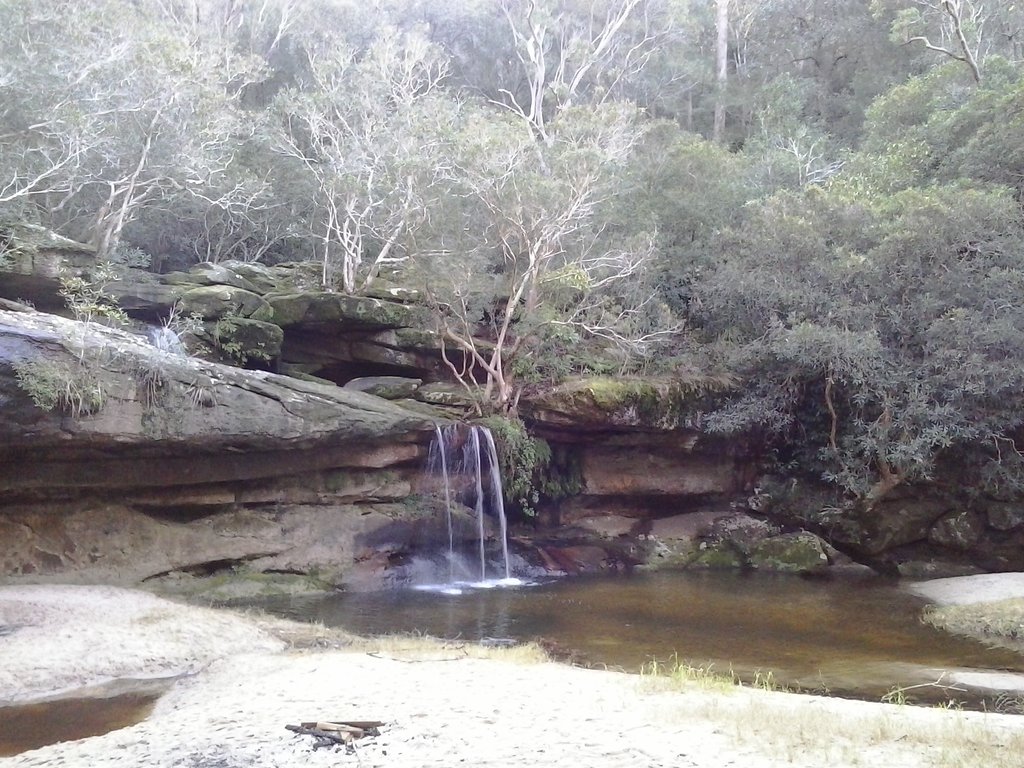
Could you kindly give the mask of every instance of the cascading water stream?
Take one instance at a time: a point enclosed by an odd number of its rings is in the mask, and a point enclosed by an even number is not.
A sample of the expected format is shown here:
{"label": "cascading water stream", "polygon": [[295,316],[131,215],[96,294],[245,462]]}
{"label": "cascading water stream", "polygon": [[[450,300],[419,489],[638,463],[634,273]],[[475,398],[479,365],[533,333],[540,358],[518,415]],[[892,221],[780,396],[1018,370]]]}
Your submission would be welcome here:
{"label": "cascading water stream", "polygon": [[[484,517],[488,513],[497,518],[499,524],[503,577],[498,583],[511,584],[517,580],[512,579],[508,546],[508,525],[504,507],[500,469],[495,441],[492,434],[485,426],[470,426],[467,432],[457,426],[443,427],[435,426],[435,437],[428,454],[428,473],[433,477],[440,478],[443,491],[448,543],[448,585],[456,584],[456,565],[460,560],[456,550],[456,526],[453,507],[453,496],[457,496],[472,507],[476,520],[479,563],[479,586],[495,586],[487,579],[487,530]],[[461,441],[461,455],[457,461],[452,461],[452,457]],[[454,476],[461,479],[453,484]]]}
{"label": "cascading water stream", "polygon": [[478,427],[472,427],[470,437],[466,444],[466,450],[467,454],[463,465],[471,467],[474,472],[475,482],[475,503],[474,510],[478,521],[481,582],[486,581],[486,550],[485,546],[486,538],[484,517],[481,460],[479,434]]}
{"label": "cascading water stream", "polygon": [[482,431],[488,447],[488,461],[490,469],[490,474],[492,497],[492,507],[496,512],[499,520],[504,570],[504,578],[507,580],[511,578],[508,549],[507,528],[507,521],[504,508],[502,486],[496,446],[492,433],[488,429],[474,426],[474,430]]}
{"label": "cascading water stream", "polygon": [[454,547],[454,534],[449,474],[448,468],[446,439],[439,425],[435,425],[435,440],[431,446],[428,461],[428,471],[435,475],[438,462],[443,484],[448,544],[449,583],[454,581],[455,556]]}

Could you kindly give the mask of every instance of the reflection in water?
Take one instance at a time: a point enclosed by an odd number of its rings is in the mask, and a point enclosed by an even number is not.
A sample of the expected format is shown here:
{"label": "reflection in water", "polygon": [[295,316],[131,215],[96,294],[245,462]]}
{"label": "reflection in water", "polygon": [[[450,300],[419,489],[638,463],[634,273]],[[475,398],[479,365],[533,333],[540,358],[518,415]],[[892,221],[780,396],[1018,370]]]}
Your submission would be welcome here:
{"label": "reflection in water", "polygon": [[139,694],[134,693],[106,698],[62,699],[48,702],[0,708],[0,757],[7,757],[44,746],[99,735],[140,722],[149,715],[158,696],[154,694]]}
{"label": "reflection in water", "polygon": [[[487,638],[544,639],[583,654],[589,662],[635,671],[652,658],[667,660],[673,656],[697,665],[712,665],[726,674],[730,669],[745,679],[770,670],[777,681],[789,686],[876,699],[894,687],[934,681],[943,670],[958,668],[998,669],[1024,672],[1024,659],[1009,651],[993,649],[934,630],[919,620],[921,601],[878,579],[812,581],[795,577],[712,573],[662,573],[642,576],[564,580],[530,588],[477,590],[459,596],[413,591],[337,595],[263,603],[268,610],[304,620],[318,620],[363,635],[410,632],[475,641]],[[972,697],[935,689],[936,699]]]}

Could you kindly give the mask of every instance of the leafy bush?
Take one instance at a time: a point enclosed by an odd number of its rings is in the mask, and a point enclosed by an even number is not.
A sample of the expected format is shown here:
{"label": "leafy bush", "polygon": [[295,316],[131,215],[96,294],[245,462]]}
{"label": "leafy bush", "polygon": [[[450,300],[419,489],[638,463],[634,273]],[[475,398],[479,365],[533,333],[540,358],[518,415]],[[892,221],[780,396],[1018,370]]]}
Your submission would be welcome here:
{"label": "leafy bush", "polygon": [[1015,436],[1024,424],[1024,311],[1018,299],[1024,287],[1024,231],[1014,199],[1003,190],[948,183],[864,198],[841,188],[775,196],[754,208],[723,241],[724,262],[699,284],[699,320],[726,361],[746,381],[742,395],[707,418],[710,429],[730,433],[763,430],[786,442],[812,446],[800,460],[863,499],[874,501],[900,483],[932,479],[941,458],[955,452],[961,465],[1004,463],[998,454],[1015,455]]}

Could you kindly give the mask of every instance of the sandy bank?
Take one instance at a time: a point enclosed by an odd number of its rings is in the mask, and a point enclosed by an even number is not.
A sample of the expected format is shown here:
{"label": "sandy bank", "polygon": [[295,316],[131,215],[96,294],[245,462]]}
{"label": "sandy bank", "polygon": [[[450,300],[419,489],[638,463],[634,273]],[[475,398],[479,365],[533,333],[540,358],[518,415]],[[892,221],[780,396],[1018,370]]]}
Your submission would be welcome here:
{"label": "sandy bank", "polygon": [[[47,747],[0,760],[0,766],[165,766],[169,768],[283,768],[341,766],[408,768],[428,766],[566,766],[594,768],[829,766],[1024,766],[1024,718],[890,706],[695,684],[678,686],[617,673],[579,669],[557,664],[474,658],[465,648],[399,644],[376,650],[282,651],[282,641],[244,617],[186,606],[128,590],[41,587],[0,590],[0,625],[17,628],[0,637],[1,690],[24,697],[119,676],[141,677],[187,671],[143,723],[98,737]],[[329,718],[384,720],[382,736],[360,742],[354,754],[311,749],[310,740],[284,730],[287,723]]]}
{"label": "sandy bank", "polygon": [[1004,600],[1015,598],[1024,598],[1024,573],[1012,572],[986,574],[938,579],[914,583],[907,586],[910,591],[940,605],[963,605]]}

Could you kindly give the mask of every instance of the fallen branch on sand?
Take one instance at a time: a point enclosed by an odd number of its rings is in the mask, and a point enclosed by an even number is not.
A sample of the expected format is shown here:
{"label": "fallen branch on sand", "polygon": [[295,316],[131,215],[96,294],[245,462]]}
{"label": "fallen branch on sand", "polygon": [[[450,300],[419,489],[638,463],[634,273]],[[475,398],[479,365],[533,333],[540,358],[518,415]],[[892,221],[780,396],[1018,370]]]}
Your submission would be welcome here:
{"label": "fallen branch on sand", "polygon": [[382,721],[346,721],[342,722],[322,721],[303,722],[299,725],[285,725],[286,729],[298,734],[312,736],[316,738],[313,749],[340,745],[351,749],[353,741],[368,736],[379,736],[379,726],[385,725]]}

